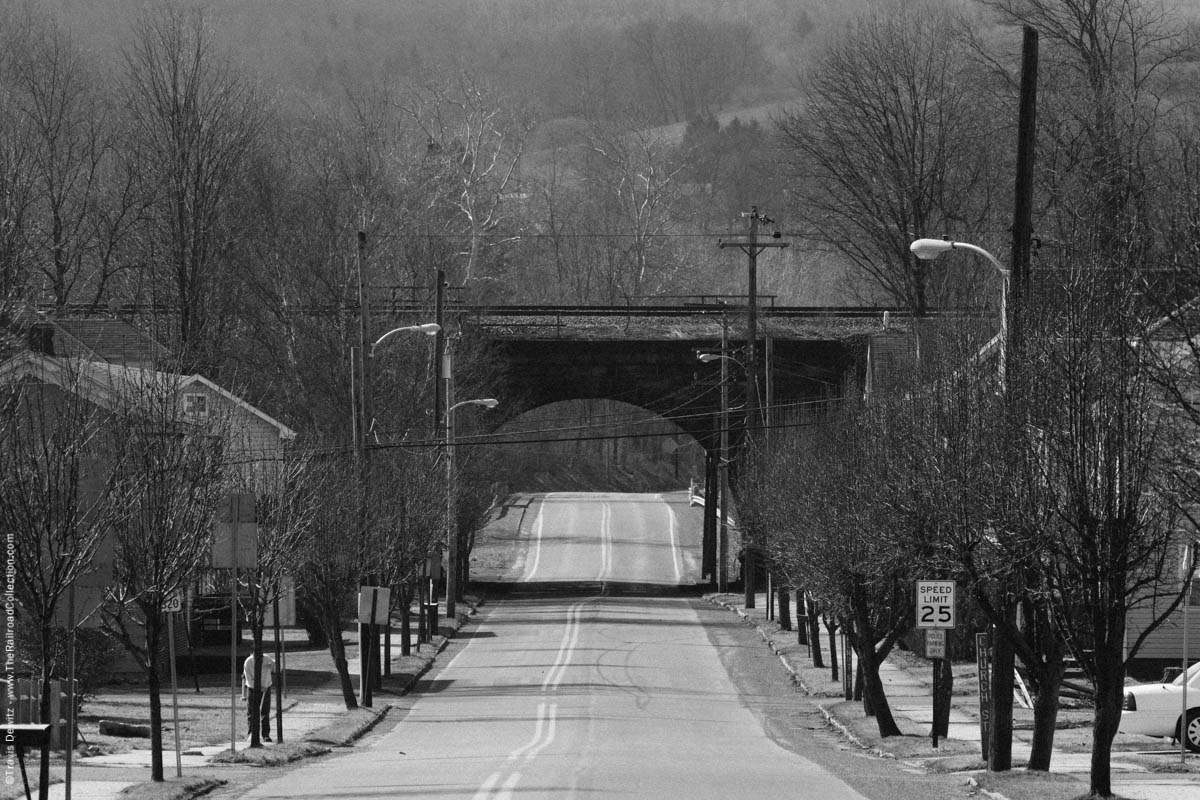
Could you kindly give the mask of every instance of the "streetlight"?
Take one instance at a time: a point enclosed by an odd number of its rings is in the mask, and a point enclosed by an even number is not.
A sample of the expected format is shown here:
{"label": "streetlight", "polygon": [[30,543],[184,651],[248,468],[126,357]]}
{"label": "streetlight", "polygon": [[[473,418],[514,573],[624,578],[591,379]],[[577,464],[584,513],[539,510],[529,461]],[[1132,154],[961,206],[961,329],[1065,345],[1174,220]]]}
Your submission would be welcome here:
{"label": "streetlight", "polygon": [[[455,485],[454,460],[455,447],[454,439],[453,412],[462,406],[471,405],[481,406],[487,409],[494,409],[500,402],[493,398],[483,398],[457,402],[447,407],[445,418],[446,472],[446,537],[448,549],[448,556],[446,592],[446,617],[451,620],[455,619],[458,587],[459,559],[459,544],[455,521],[454,507]],[[447,403],[453,398],[447,393]]]}
{"label": "streetlight", "polygon": [[998,270],[1002,277],[1002,289],[1000,301],[1000,331],[998,335],[1000,347],[999,373],[1002,389],[1006,383],[1006,370],[1008,327],[1007,300],[1009,289],[1010,271],[994,255],[982,248],[972,244],[944,239],[921,238],[910,244],[910,251],[922,260],[934,260],[943,253],[957,249],[967,250],[982,256]]}
{"label": "streetlight", "polygon": [[[369,451],[367,447],[367,439],[374,422],[370,388],[372,381],[372,364],[376,347],[393,335],[404,332],[417,332],[434,336],[440,329],[440,325],[433,323],[405,326],[390,330],[375,340],[367,351],[366,321],[364,316],[360,341],[366,357],[359,355],[359,385],[357,401],[358,422],[354,430],[354,442],[359,464],[361,486],[359,516],[360,535],[365,539],[370,485]],[[369,623],[360,623],[360,682],[361,704],[367,707],[372,705],[371,683],[373,676],[372,652],[376,650],[374,627]],[[374,585],[377,579],[375,575],[367,575],[367,585]]]}
{"label": "streetlight", "polygon": [[391,330],[385,333],[376,340],[371,346],[369,354],[372,357],[377,346],[390,337],[395,334],[403,332],[419,332],[428,335],[435,335],[441,330],[441,326],[435,322],[416,325],[399,327]]}

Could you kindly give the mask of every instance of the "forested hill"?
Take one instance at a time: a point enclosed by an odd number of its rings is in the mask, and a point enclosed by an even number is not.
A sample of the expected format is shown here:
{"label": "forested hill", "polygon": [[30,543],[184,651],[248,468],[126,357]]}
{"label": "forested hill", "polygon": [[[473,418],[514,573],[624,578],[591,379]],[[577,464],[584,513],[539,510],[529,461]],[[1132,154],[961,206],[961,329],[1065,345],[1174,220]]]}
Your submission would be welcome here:
{"label": "forested hill", "polygon": [[[345,88],[414,82],[446,68],[461,67],[489,78],[499,90],[533,107],[542,117],[578,116],[586,109],[635,106],[663,124],[773,99],[793,85],[799,62],[833,26],[866,0],[830,4],[827,0],[768,0],[752,3],[715,0],[442,0],[434,4],[419,0],[213,0],[202,5],[221,45],[283,98],[308,108],[345,95]],[[36,0],[35,5],[54,11],[85,47],[116,56],[128,40],[130,27],[148,5],[142,0]]]}

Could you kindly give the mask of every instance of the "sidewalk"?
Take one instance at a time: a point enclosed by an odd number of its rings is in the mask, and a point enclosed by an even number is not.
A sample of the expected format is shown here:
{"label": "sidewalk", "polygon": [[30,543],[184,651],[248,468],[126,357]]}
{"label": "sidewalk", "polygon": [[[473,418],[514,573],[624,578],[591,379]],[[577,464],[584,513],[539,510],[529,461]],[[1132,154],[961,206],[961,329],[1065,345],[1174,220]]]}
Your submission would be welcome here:
{"label": "sidewalk", "polygon": [[[1200,781],[1195,774],[1175,774],[1149,771],[1144,765],[1121,758],[1122,753],[1114,751],[1111,765],[1113,790],[1116,795],[1133,800],[1200,800]],[[932,724],[932,697],[930,684],[890,657],[880,668],[880,677],[885,686],[891,709],[901,727],[929,732]],[[730,609],[757,628],[763,639],[775,649],[774,638],[779,626],[766,620],[766,594],[757,594],[754,609],[745,609],[744,597],[729,595],[714,597],[713,601]],[[967,710],[969,703],[957,703],[951,710],[948,740],[981,744],[981,733],[978,716]],[[1054,748],[1050,772],[1073,775],[1081,779],[1086,790],[1090,761],[1089,753],[1067,752]],[[780,658],[791,672],[800,679],[813,669],[809,660],[797,655],[794,648],[779,648]],[[1030,753],[1029,731],[1018,731],[1013,734],[1013,765],[1026,764]],[[849,724],[834,717],[830,721],[845,732],[849,733]],[[1154,739],[1146,738],[1146,750],[1158,750]],[[795,632],[784,632],[783,636],[794,642]],[[1190,762],[1200,760],[1200,756],[1188,755]],[[1177,750],[1173,762],[1178,765]]]}
{"label": "sidewalk", "polygon": [[[301,741],[309,734],[339,722],[347,713],[338,678],[333,674],[328,651],[309,651],[287,656],[288,670],[316,669],[330,671],[330,680],[321,686],[290,691],[284,701],[284,742],[289,744]],[[113,779],[72,780],[70,800],[119,800],[123,789],[149,781],[152,750],[135,748],[125,753],[77,758],[73,762],[76,768],[112,768]],[[212,771],[227,768],[246,769],[245,765],[214,763],[213,758],[231,748],[227,742],[182,750],[179,761],[185,778],[201,769]],[[164,771],[169,780],[175,776],[176,757],[171,734],[166,734],[163,741],[171,747],[163,751]],[[347,655],[349,671],[357,688],[359,671],[356,642],[347,641]],[[430,665],[451,638],[441,634],[433,643],[421,647]],[[65,800],[67,786],[61,781],[50,785],[49,800]],[[27,762],[31,779],[37,772],[36,754],[27,754],[32,759]],[[52,766],[52,775],[63,777],[63,766],[61,760]],[[460,613],[474,614],[474,605],[460,603]],[[144,770],[141,780],[129,780],[131,770]],[[241,738],[235,743],[239,752],[248,747],[248,741]],[[164,714],[169,716],[170,696],[164,696]],[[377,709],[386,706],[386,698],[376,701]],[[440,626],[444,635],[450,623],[444,620]],[[23,791],[18,773],[15,789]],[[32,797],[38,797],[36,787]]]}

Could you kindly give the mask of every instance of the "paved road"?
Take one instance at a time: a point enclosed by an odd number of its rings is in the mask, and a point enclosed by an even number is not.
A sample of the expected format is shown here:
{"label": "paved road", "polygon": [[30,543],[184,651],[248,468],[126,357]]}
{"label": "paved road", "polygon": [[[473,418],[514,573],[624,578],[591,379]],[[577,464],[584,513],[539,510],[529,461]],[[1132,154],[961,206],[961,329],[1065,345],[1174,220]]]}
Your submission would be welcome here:
{"label": "paved road", "polygon": [[[554,495],[536,499],[525,514],[513,563],[506,573],[515,590],[486,609],[441,656],[444,666],[399,705],[394,727],[345,754],[305,766],[254,788],[246,798],[416,797],[427,798],[659,798],[802,797],[817,800],[858,800],[864,796],[794,747],[781,745],[780,721],[795,711],[763,712],[780,701],[734,675],[730,656],[739,648],[765,653],[729,615],[678,593],[648,592],[644,584],[694,581],[699,535],[688,518],[686,500],[676,509],[654,496]],[[619,590],[638,583],[637,593]]]}

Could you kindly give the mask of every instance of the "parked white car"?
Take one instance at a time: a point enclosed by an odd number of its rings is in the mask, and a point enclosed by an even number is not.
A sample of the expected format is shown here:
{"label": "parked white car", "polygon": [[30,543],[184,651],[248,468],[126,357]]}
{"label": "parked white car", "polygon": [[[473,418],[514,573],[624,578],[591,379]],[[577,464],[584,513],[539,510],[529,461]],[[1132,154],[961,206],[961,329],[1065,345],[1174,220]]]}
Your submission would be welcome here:
{"label": "parked white car", "polygon": [[[1171,683],[1145,684],[1126,687],[1122,715],[1119,732],[1126,733],[1178,739],[1185,674],[1181,674]],[[1190,667],[1186,673],[1188,710],[1184,727],[1187,748],[1193,752],[1200,752],[1200,661]]]}

